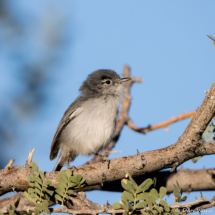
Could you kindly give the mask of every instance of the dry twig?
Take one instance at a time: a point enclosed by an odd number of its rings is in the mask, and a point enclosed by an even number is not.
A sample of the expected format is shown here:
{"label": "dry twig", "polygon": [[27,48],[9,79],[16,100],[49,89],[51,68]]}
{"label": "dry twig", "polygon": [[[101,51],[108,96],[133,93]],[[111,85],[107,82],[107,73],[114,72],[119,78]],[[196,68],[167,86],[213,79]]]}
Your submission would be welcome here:
{"label": "dry twig", "polygon": [[15,159],[10,159],[10,160],[6,166],[4,167],[6,168],[12,166],[13,162],[14,164]]}
{"label": "dry twig", "polygon": [[185,113],[180,115],[176,117],[173,117],[168,120],[165,121],[151,126],[151,125],[148,126],[144,128],[139,128],[133,124],[132,120],[130,119],[128,120],[127,125],[127,126],[133,130],[138,132],[141,133],[147,133],[147,132],[161,128],[167,128],[167,126],[178,121],[188,118],[194,115],[195,115],[196,111],[190,111],[192,112]]}

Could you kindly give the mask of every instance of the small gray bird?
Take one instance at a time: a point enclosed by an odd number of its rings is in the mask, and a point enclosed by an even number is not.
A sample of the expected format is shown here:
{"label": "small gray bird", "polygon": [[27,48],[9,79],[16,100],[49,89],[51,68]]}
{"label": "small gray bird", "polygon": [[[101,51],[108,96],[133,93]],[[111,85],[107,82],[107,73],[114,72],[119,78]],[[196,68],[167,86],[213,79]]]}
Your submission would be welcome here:
{"label": "small gray bird", "polygon": [[122,78],[115,72],[111,70],[98,70],[88,75],[89,76],[83,83],[79,90],[81,93],[79,97],[69,106],[60,122],[56,131],[51,145],[50,160],[56,159],[59,149],[61,149],[60,155],[57,163],[53,171],[60,171],[68,161],[68,163],[74,160],[79,155],[88,155],[97,154],[104,149],[109,144],[113,137],[115,130],[119,106],[123,99],[124,88],[122,83],[131,79],[130,77]]}

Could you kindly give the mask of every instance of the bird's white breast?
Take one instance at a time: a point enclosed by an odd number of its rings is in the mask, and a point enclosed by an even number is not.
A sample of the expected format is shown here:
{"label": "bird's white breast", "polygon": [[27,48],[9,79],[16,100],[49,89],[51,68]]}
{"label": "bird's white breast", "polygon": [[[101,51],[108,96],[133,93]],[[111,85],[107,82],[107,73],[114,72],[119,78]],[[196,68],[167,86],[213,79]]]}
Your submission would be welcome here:
{"label": "bird's white breast", "polygon": [[62,144],[64,144],[64,151],[71,151],[75,152],[75,154],[80,155],[94,154],[103,149],[111,140],[115,130],[115,124],[117,116],[120,103],[120,98],[112,96],[108,96],[105,98],[96,98],[88,100],[78,109],[76,110],[77,116],[67,125],[65,129],[62,133]]}

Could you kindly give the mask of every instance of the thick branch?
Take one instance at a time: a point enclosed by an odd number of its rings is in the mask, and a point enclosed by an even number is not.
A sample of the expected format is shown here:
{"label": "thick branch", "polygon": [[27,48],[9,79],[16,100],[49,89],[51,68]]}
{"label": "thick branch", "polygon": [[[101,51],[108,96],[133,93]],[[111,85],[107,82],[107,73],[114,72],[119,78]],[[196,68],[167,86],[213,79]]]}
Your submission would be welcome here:
{"label": "thick branch", "polygon": [[127,125],[127,126],[133,130],[138,132],[140,133],[144,133],[161,128],[167,128],[168,126],[169,125],[176,122],[190,117],[194,115],[195,115],[196,111],[192,111],[192,112],[185,113],[180,115],[179,116],[170,118],[170,119],[165,121],[151,126],[151,125],[148,126],[144,128],[139,128],[133,124],[132,120],[130,119],[128,120]]}
{"label": "thick branch", "polygon": [[[168,194],[173,192],[173,182],[174,184],[178,181],[183,192],[187,192],[188,193],[194,191],[204,191],[215,190],[215,169],[207,169],[193,170],[185,169],[182,167],[177,173],[173,172],[165,171],[153,173],[136,177],[134,179],[138,184],[142,184],[141,183],[148,178],[152,178],[156,177],[157,180],[156,187],[157,191],[162,186],[167,187],[167,192]],[[103,186],[99,185],[89,186],[83,189],[85,191],[96,190],[100,190],[118,192],[123,192],[124,190],[121,185],[121,180],[117,180],[104,184]],[[19,193],[13,197],[2,199],[0,201],[0,208],[3,208],[3,206],[9,207],[9,203],[10,205],[14,198],[15,199],[17,195],[19,195],[21,199],[19,204],[22,208],[24,205],[29,206],[34,206],[31,204],[29,205],[29,202],[23,199],[23,194]],[[49,204],[53,205],[56,203],[52,202]]]}
{"label": "thick branch", "polygon": [[[215,154],[215,141],[208,141],[200,146],[196,149],[195,154],[193,151],[189,152],[182,148],[180,152],[177,147],[172,149],[171,146],[166,148],[153,151],[146,152],[131,156],[118,158],[110,160],[109,170],[106,162],[102,163],[102,162],[91,165],[87,165],[78,167],[73,171],[73,174],[80,174],[86,178],[86,183],[90,186],[112,181],[119,180],[125,177],[125,172],[127,171],[133,176],[139,176],[171,167],[174,163],[175,159],[175,153],[183,158],[177,160],[179,165],[185,161],[195,157],[196,156],[202,156],[206,155]],[[27,176],[29,176],[29,169],[25,166],[13,166],[0,170],[0,195],[13,191],[23,191],[27,190],[28,186]],[[48,171],[45,175],[46,178],[52,180],[53,184],[56,185],[59,172],[54,172],[48,173]],[[183,156],[183,153],[186,153],[186,160]]]}
{"label": "thick branch", "polygon": [[[215,190],[215,169],[204,169],[194,170],[184,169],[182,166],[181,168],[177,173],[168,171],[157,172],[139,176],[134,178],[138,185],[148,178],[155,178],[157,179],[156,188],[158,191],[161,186],[163,186],[167,188],[167,192],[168,194],[172,193],[174,189],[173,187],[173,183],[175,184],[177,180],[179,184],[182,189],[183,192],[187,192],[188,193],[192,191],[204,191]],[[121,185],[121,180],[118,180],[107,183],[106,182],[103,186],[99,185],[89,186],[84,189],[84,191],[96,190],[100,190],[116,192],[123,192],[124,190]]]}

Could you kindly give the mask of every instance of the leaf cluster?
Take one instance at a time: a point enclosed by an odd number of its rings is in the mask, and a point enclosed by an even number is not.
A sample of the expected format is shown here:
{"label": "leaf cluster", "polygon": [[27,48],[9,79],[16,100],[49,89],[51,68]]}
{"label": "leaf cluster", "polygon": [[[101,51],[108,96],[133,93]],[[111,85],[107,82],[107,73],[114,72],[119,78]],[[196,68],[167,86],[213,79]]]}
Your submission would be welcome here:
{"label": "leaf cluster", "polygon": [[[9,215],[16,215],[20,213],[17,211],[16,210],[18,206],[20,201],[20,197],[19,197],[11,204],[10,204],[8,209],[9,211]],[[4,213],[0,211],[0,215],[3,215]]]}
{"label": "leaf cluster", "polygon": [[36,163],[35,162],[31,162],[31,166],[30,171],[31,176],[28,176],[29,185],[30,187],[27,193],[25,190],[24,194],[25,198],[30,201],[34,203],[35,207],[35,208],[34,212],[37,214],[46,214],[44,213],[50,214],[49,207],[48,209],[49,203],[49,201],[51,197],[54,193],[54,187],[51,180],[45,180],[44,172],[40,170],[39,172],[38,167]]}
{"label": "leaf cluster", "polygon": [[69,169],[67,169],[66,172],[63,172],[63,171],[59,173],[58,181],[57,185],[57,189],[55,190],[56,194],[55,195],[55,199],[56,199],[61,202],[62,206],[63,204],[65,199],[68,200],[68,194],[70,195],[74,193],[74,189],[82,189],[85,185],[85,183],[86,179],[81,176],[83,175],[77,174],[71,177],[71,170]]}
{"label": "leaf cluster", "polygon": [[134,213],[138,210],[140,210],[142,214],[146,215],[150,215],[167,214],[178,215],[179,213],[169,207],[168,203],[162,198],[167,194],[167,189],[164,187],[160,187],[159,192],[154,188],[156,183],[156,179],[152,180],[153,179],[146,179],[143,183],[138,186],[129,173],[127,172],[126,174],[128,178],[129,179],[122,179],[121,183],[122,187],[126,190],[122,193],[121,199],[122,201],[113,204],[113,208],[117,210],[118,209],[124,209],[124,211],[123,215],[126,215]]}
{"label": "leaf cluster", "polygon": [[182,197],[182,190],[179,185],[177,181],[176,180],[176,184],[173,184],[174,189],[173,194],[174,196],[173,197],[175,202],[181,203],[182,202],[186,201],[187,197],[188,196],[184,196],[182,199],[181,195]]}

